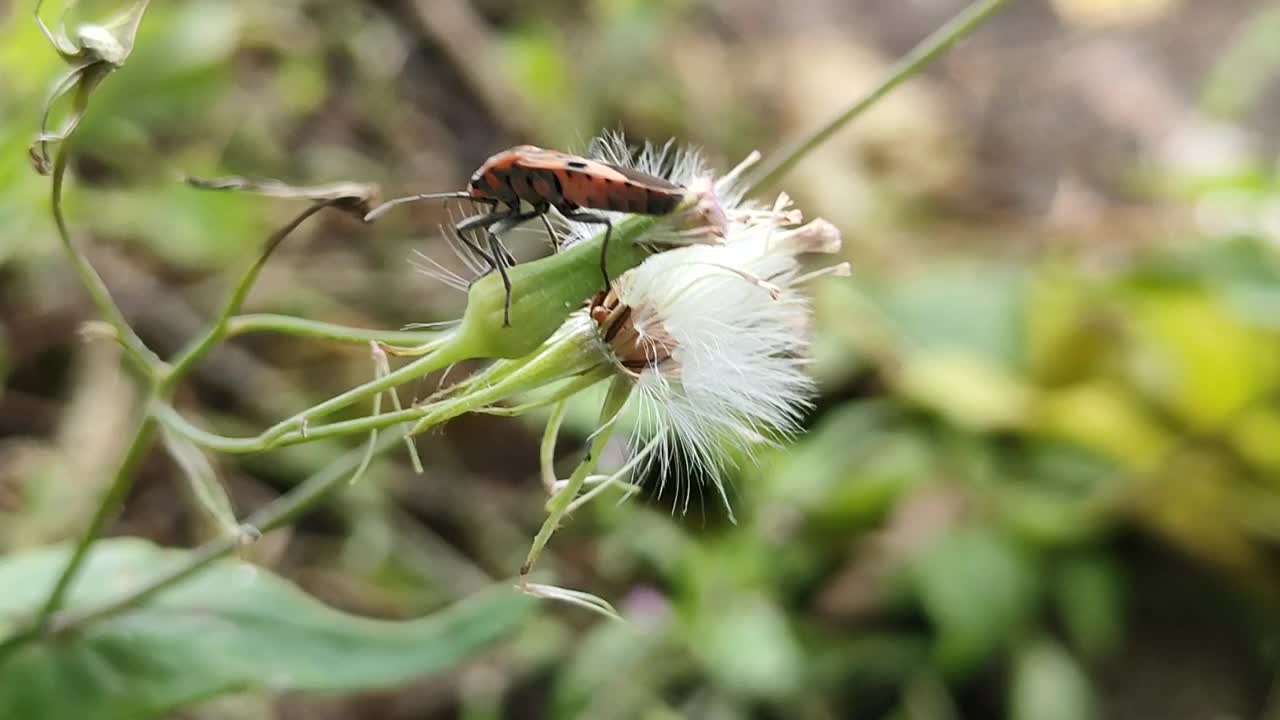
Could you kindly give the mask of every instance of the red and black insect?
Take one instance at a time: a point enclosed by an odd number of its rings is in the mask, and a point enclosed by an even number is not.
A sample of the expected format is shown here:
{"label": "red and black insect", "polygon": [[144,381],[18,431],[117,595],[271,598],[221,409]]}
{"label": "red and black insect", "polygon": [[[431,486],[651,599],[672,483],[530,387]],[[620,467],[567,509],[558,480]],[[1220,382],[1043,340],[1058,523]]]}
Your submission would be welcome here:
{"label": "red and black insect", "polygon": [[[505,269],[515,261],[502,245],[499,235],[533,217],[541,217],[554,237],[546,215],[552,207],[568,220],[604,225],[605,229],[600,265],[606,289],[611,285],[607,267],[607,252],[613,224],[607,216],[585,211],[596,210],[659,216],[674,212],[686,195],[686,189],[663,179],[612,164],[522,144],[496,154],[483,163],[470,179],[468,190],[450,193],[421,194],[390,201],[369,213],[365,219],[370,222],[391,206],[423,199],[466,199],[491,206],[491,212],[465,218],[454,226],[458,236],[501,275],[506,291],[504,324],[508,326],[512,285]],[[479,229],[487,231],[488,253],[466,238],[466,232]],[[522,203],[531,207],[522,211]]]}

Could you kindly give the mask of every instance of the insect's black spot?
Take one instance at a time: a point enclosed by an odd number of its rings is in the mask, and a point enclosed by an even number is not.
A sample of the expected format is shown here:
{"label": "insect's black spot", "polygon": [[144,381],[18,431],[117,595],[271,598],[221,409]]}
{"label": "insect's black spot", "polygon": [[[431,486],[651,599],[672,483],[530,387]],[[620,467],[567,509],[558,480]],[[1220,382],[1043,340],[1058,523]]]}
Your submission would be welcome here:
{"label": "insect's black spot", "polygon": [[571,160],[566,163],[567,167],[575,169],[580,170],[586,169],[587,165],[585,162],[578,160]]}

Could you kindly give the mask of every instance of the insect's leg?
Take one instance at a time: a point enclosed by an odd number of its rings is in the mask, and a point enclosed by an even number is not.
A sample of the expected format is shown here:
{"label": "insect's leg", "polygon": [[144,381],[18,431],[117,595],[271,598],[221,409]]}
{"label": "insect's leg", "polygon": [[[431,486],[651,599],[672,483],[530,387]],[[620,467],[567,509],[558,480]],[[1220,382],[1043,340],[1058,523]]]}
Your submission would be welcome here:
{"label": "insect's leg", "polygon": [[496,232],[494,234],[497,240],[497,246],[503,255],[504,261],[508,267],[513,266],[518,263],[514,257],[505,246],[500,237]]}
{"label": "insect's leg", "polygon": [[554,252],[558,253],[562,250],[560,238],[547,216],[545,211],[539,215],[552,242]]}
{"label": "insect's leg", "polygon": [[[472,230],[483,228],[487,229],[496,224],[509,219],[518,213],[513,210],[502,210],[496,212],[472,216],[464,219],[454,225],[455,234],[465,243],[467,247],[483,259],[489,265],[490,271],[501,268],[502,258],[487,251],[474,241],[467,237],[467,233]],[[490,251],[494,244],[490,241]]]}
{"label": "insect's leg", "polygon": [[511,210],[501,210],[491,213],[471,216],[464,219],[455,224],[455,228],[460,232],[464,232],[480,228],[488,228],[502,221],[519,217],[519,214]]}
{"label": "insect's leg", "polygon": [[490,251],[497,263],[497,269],[501,276],[506,294],[504,300],[504,327],[510,327],[510,311],[512,296],[512,284],[505,267],[515,264],[515,260],[502,244],[499,235],[540,213],[537,209],[522,213],[512,211],[498,221],[489,224],[488,237]]}
{"label": "insect's leg", "polygon": [[604,279],[604,289],[608,290],[611,286],[611,282],[607,267],[607,257],[609,242],[611,237],[612,225],[611,221],[605,216],[579,212],[572,212],[564,215],[567,219],[590,224],[601,224],[605,226],[605,232],[601,250],[600,268]]}
{"label": "insect's leg", "polygon": [[496,233],[490,231],[487,235],[491,253],[497,261],[497,268],[504,286],[505,293],[504,302],[504,327],[510,327],[510,311],[512,296],[512,284],[506,269],[510,256],[503,247]]}
{"label": "insect's leg", "polygon": [[[476,220],[480,224],[476,227],[484,226],[489,233],[489,228],[518,213],[518,206],[511,206],[503,210],[486,215],[476,217],[487,217],[491,220],[498,218],[491,224],[487,221],[482,223]],[[469,242],[468,247],[482,256],[489,263],[489,268],[485,275],[497,269],[500,261],[497,255],[492,255],[487,251],[483,250],[477,242]],[[507,266],[515,265],[515,258],[501,245]]]}
{"label": "insect's leg", "polygon": [[466,233],[459,232],[455,226],[453,235],[458,238],[464,243],[468,250],[474,253],[478,256],[487,264],[488,268],[484,274],[491,272],[497,268],[497,264],[492,255],[477,243],[469,238]]}

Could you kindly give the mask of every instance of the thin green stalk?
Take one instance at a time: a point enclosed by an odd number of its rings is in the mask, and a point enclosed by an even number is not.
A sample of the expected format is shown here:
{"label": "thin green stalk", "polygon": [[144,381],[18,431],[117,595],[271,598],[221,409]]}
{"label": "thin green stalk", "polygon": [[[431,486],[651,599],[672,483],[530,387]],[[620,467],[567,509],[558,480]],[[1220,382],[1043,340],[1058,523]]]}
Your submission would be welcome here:
{"label": "thin green stalk", "polygon": [[445,344],[437,351],[424,356],[382,377],[353,388],[279,422],[253,439],[261,450],[272,446],[277,440],[294,430],[304,436],[309,436],[309,428],[303,429],[309,419],[323,417],[359,401],[407,382],[416,380],[429,373],[443,368],[465,359],[457,350],[458,346]]}
{"label": "thin green stalk", "polygon": [[[146,346],[133,330],[119,309],[102,279],[71,238],[62,208],[62,193],[67,163],[67,145],[66,141],[57,148],[51,182],[51,204],[56,226],[66,254],[99,313],[112,327],[127,359],[131,362],[149,384],[168,371],[168,365]],[[43,632],[50,616],[60,608],[90,548],[105,527],[116,515],[132,487],[136,471],[149,450],[155,435],[156,423],[144,416],[139,422],[124,458],[115,473],[86,530],[79,539],[71,557],[35,618],[33,625],[37,632]]]}
{"label": "thin green stalk", "polygon": [[144,416],[140,421],[122,462],[90,522],[88,529],[83,533],[70,558],[45,602],[35,617],[33,624],[39,634],[47,629],[50,616],[61,608],[68,592],[92,545],[109,521],[115,517],[132,487],[136,472],[151,446],[158,425],[152,418]]}
{"label": "thin green stalk", "polygon": [[206,449],[226,454],[248,454],[291,445],[366,432],[391,426],[398,422],[415,421],[421,419],[424,413],[421,408],[410,408],[395,412],[310,427],[305,435],[299,430],[285,433],[269,442],[264,442],[259,438],[232,438],[212,433],[193,424],[168,403],[158,401],[152,406],[151,414],[167,428],[197,445]]}
{"label": "thin green stalk", "polygon": [[617,418],[628,398],[632,385],[629,379],[617,376],[611,385],[601,412],[602,427],[596,432],[585,458],[578,466],[563,488],[547,502],[548,515],[535,538],[520,572],[520,587],[527,587],[527,578],[545,546],[558,527],[573,501],[585,484],[587,476],[595,469],[615,427]]}
{"label": "thin green stalk", "polygon": [[[405,419],[414,409],[384,415],[377,419],[363,419],[312,426],[308,420],[323,417],[361,400],[419,378],[467,357],[465,344],[452,343],[446,336],[440,348],[392,372],[356,387],[283,420],[256,436],[241,438],[223,436],[200,429],[163,404],[156,406],[155,410],[165,424],[197,444],[212,450],[233,454],[260,452],[271,448],[301,443],[309,440],[367,431],[375,427],[386,427],[386,418]],[[581,359],[557,356],[555,348],[548,348],[527,362],[502,361],[492,365],[484,372],[465,381],[452,391],[465,392],[481,385],[486,398],[498,399],[516,392],[520,382],[527,382],[529,368],[548,368],[565,377],[587,369]],[[550,382],[555,379],[540,369],[539,382]],[[512,375],[519,375],[517,383],[510,382]]]}
{"label": "thin green stalk", "polygon": [[540,445],[539,462],[543,484],[550,494],[554,492],[557,479],[554,466],[555,452],[560,428],[567,410],[567,403],[563,400],[559,400],[548,419]]}
{"label": "thin green stalk", "polygon": [[[449,397],[430,405],[407,408],[399,411],[318,425],[309,425],[305,431],[298,429],[290,430],[265,440],[261,437],[231,438],[207,431],[193,424],[169,404],[157,401],[152,407],[151,414],[168,428],[201,447],[226,454],[247,454],[324,439],[365,433],[377,429],[384,429],[403,422],[417,421],[411,434],[419,433],[427,426],[470,412],[476,412],[495,402],[563,378],[567,374],[582,369],[570,367],[552,367],[550,362],[528,373],[512,374],[502,381],[478,388],[471,392]],[[610,374],[609,369],[602,366],[588,370],[580,381],[576,379],[557,392],[555,398],[567,397],[567,389],[573,389],[598,382]]]}
{"label": "thin green stalk", "polygon": [[553,394],[552,399],[562,399],[583,386],[596,383],[612,374],[612,369],[590,356],[583,356],[581,344],[570,340],[550,347],[525,363],[521,363],[512,371],[505,371],[492,382],[470,384],[462,394],[449,396],[432,404],[385,414],[376,418],[367,417],[308,428],[306,435],[297,430],[279,437],[280,444],[293,444],[315,438],[342,436],[395,424],[416,415],[419,419],[409,434],[418,434],[427,428],[468,412],[475,412],[492,404],[566,378],[579,376]]}
{"label": "thin green stalk", "polygon": [[980,0],[967,8],[933,33],[896,62],[884,79],[817,130],[796,142],[788,149],[765,161],[746,181],[747,194],[751,194],[778,181],[800,161],[854,119],[869,109],[878,101],[899,85],[916,75],[954,45],[982,25],[1006,4],[1009,0]]}
{"label": "thin green stalk", "polygon": [[496,406],[480,408],[475,412],[491,415],[509,417],[519,416],[534,410],[562,402],[562,400],[588,388],[606,378],[611,374],[607,368],[601,368],[601,372],[595,372],[582,375],[558,389],[549,396],[518,405],[512,406]]}
{"label": "thin green stalk", "polygon": [[[582,374],[593,374],[599,377],[595,382],[612,373],[612,369],[603,362],[589,342],[581,342],[570,338],[553,344],[527,362],[519,364],[513,372],[502,372],[501,379],[490,383],[474,383],[460,396],[452,397],[442,403],[442,407],[449,407],[451,403],[468,406],[465,411],[469,412],[521,393],[544,387],[552,383]],[[435,417],[428,417],[412,430],[414,434],[422,431],[426,423],[433,421]]]}
{"label": "thin green stalk", "polygon": [[[374,456],[379,435],[379,428],[370,429],[366,448],[356,469],[348,482],[353,485],[364,475],[371,463]],[[376,418],[381,414],[382,394],[378,394],[373,397],[373,407],[369,418]]]}
{"label": "thin green stalk", "polygon": [[273,333],[350,343],[366,343],[371,341],[393,346],[406,345],[420,346],[434,341],[443,345],[444,339],[439,332],[425,331],[396,331],[355,328],[336,324],[277,314],[258,313],[238,315],[227,320],[226,334],[228,338],[251,333]]}
{"label": "thin green stalk", "polygon": [[[390,369],[386,354],[378,343],[370,341],[370,346],[375,368],[375,377],[380,377],[390,373]],[[424,469],[414,440],[409,433],[410,428],[406,426],[401,429],[404,430],[405,443],[415,474],[423,475]],[[387,391],[395,411],[400,412],[404,410],[400,400],[397,387]]]}
{"label": "thin green stalk", "polygon": [[168,372],[163,375],[158,386],[159,394],[166,397],[175,385],[226,336],[230,320],[240,309],[266,263],[275,250],[288,235],[306,220],[323,209],[332,205],[336,201],[324,201],[311,204],[292,220],[269,237],[263,250],[242,276],[239,282],[228,297],[221,310],[204,333],[178,354]]}
{"label": "thin green stalk", "polygon": [[124,350],[125,357],[145,378],[152,379],[167,371],[167,364],[146,345],[132,328],[117,305],[103,280],[72,238],[63,212],[62,199],[66,167],[68,162],[66,141],[56,151],[51,181],[51,198],[52,212],[63,249],[100,316],[113,328],[116,338]]}
{"label": "thin green stalk", "polygon": [[221,435],[207,431],[193,424],[179,413],[164,399],[153,399],[151,412],[163,424],[194,443],[208,449],[229,454],[245,454],[259,452],[280,446],[301,443],[310,440],[368,431],[374,427],[386,427],[387,419],[402,421],[420,418],[422,413],[421,409],[411,408],[398,413],[385,414],[373,419],[368,418],[313,427],[306,422],[309,418],[323,416],[457,362],[457,356],[446,348],[422,357],[392,372],[356,387],[283,420],[259,435],[239,438]]}

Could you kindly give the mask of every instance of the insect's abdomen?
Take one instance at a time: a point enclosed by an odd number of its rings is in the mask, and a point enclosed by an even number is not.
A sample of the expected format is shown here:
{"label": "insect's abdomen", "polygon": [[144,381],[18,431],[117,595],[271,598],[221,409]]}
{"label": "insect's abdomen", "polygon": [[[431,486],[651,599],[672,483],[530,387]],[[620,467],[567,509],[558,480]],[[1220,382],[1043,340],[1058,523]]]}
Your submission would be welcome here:
{"label": "insect's abdomen", "polygon": [[674,211],[684,197],[684,189],[659,178],[646,175],[623,167],[524,145],[491,156],[472,177],[470,187],[473,194],[501,201],[513,206],[523,200],[536,208],[556,207],[564,212],[578,208],[648,215],[665,215]]}
{"label": "insect's abdomen", "polygon": [[560,180],[561,193],[566,201],[582,208],[648,215],[665,215],[673,212],[683,198],[683,191],[674,188],[670,190],[647,187],[629,180],[568,168],[555,171]]}

